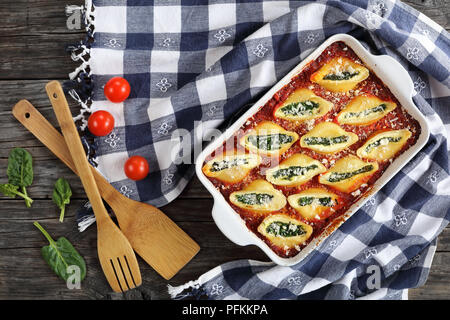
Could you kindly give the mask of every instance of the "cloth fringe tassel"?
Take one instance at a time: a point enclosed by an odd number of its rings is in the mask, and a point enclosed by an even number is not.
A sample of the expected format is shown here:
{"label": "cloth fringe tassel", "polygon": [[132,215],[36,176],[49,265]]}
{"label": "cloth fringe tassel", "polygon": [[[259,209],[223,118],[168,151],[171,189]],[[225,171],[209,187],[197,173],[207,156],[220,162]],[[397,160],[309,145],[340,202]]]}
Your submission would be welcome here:
{"label": "cloth fringe tassel", "polygon": [[194,295],[190,293],[183,294],[185,295],[180,295],[182,292],[188,289],[199,289],[201,285],[200,284],[198,280],[194,281],[190,281],[183,285],[178,286],[174,287],[169,284],[167,286],[169,295],[170,295],[172,299],[181,299]]}
{"label": "cloth fringe tassel", "polygon": [[64,91],[80,104],[80,113],[73,118],[75,122],[80,121],[80,130],[84,131],[87,126],[87,121],[84,115],[91,112],[90,108],[93,85],[89,61],[91,49],[91,45],[93,41],[95,32],[95,15],[94,17],[95,8],[91,0],[85,0],[85,6],[78,6],[70,5],[66,6],[66,14],[70,14],[76,10],[81,10],[82,14],[82,20],[85,26],[86,34],[86,38],[78,43],[67,46],[66,51],[68,51],[71,55],[72,60],[81,64],[73,71],[69,75],[69,80],[64,83]]}

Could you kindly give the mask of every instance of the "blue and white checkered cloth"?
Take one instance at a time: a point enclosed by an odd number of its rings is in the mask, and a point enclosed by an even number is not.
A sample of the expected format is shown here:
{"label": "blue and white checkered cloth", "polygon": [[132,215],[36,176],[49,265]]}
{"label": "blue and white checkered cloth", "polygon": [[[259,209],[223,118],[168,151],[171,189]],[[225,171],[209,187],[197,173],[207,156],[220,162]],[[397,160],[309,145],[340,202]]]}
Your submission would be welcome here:
{"label": "blue and white checkered cloth", "polygon": [[[93,0],[94,10],[87,0],[85,19],[94,42],[86,41],[74,49],[73,58],[83,63],[71,76],[78,88],[70,93],[81,102],[84,110],[106,109],[114,115],[117,125],[111,135],[95,139],[98,170],[119,190],[131,198],[158,206],[164,205],[176,198],[193,176],[193,166],[187,164],[175,165],[171,159],[171,134],[178,128],[191,133],[192,148],[201,144],[201,139],[194,137],[195,121],[202,121],[203,129],[217,127],[247,104],[252,102],[280,79],[329,36],[339,33],[348,33],[359,39],[372,53],[391,55],[408,70],[415,87],[414,101],[431,125],[431,136],[423,150],[365,205],[303,261],[292,267],[282,267],[269,263],[244,260],[225,263],[183,286],[169,288],[171,295],[179,297],[184,289],[191,288],[187,294],[196,296],[205,295],[211,299],[349,299],[357,298],[388,299],[407,298],[407,289],[422,285],[426,280],[436,247],[436,238],[450,220],[450,187],[447,133],[450,128],[450,41],[448,32],[427,17],[401,2],[376,0],[330,1],[253,1],[123,0]],[[129,99],[120,104],[112,104],[104,98],[102,87],[111,76],[123,76],[130,82],[132,90]],[[149,159],[150,173],[146,179],[136,182],[127,179],[122,170],[124,161],[131,155],[140,155]]]}

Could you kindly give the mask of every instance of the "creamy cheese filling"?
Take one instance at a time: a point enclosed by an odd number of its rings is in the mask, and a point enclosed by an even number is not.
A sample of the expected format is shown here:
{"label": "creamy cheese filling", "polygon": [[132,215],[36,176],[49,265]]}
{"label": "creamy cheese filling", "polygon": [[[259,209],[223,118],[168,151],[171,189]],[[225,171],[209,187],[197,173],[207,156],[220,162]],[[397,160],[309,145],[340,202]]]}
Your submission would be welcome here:
{"label": "creamy cheese filling", "polygon": [[270,194],[260,193],[246,193],[244,194],[239,194],[235,196],[237,200],[238,201],[244,204],[251,205],[264,205],[270,203],[274,197],[274,196]]}
{"label": "creamy cheese filling", "polygon": [[385,105],[384,103],[377,106],[363,111],[357,112],[349,112],[345,113],[343,118],[345,119],[352,118],[356,118],[365,117],[375,113],[383,113],[387,108],[386,103]]}
{"label": "creamy cheese filling", "polygon": [[215,162],[212,163],[210,171],[212,172],[216,172],[235,167],[249,164],[249,159],[245,158],[235,158],[237,159],[227,160],[223,160]]}
{"label": "creamy cheese filling", "polygon": [[349,140],[349,136],[343,135],[341,136],[333,137],[327,138],[329,137],[306,137],[303,141],[308,145],[321,145],[328,146],[332,145],[345,143]]}

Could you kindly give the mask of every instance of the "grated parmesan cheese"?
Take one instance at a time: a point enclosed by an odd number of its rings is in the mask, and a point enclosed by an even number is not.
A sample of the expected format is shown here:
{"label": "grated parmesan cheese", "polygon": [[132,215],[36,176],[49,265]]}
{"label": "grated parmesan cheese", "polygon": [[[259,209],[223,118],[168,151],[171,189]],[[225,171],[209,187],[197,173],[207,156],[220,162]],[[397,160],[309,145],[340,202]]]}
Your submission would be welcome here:
{"label": "grated parmesan cheese", "polygon": [[314,127],[315,120],[314,119],[310,119],[312,120],[309,120],[305,122],[307,130],[309,131],[313,129]]}

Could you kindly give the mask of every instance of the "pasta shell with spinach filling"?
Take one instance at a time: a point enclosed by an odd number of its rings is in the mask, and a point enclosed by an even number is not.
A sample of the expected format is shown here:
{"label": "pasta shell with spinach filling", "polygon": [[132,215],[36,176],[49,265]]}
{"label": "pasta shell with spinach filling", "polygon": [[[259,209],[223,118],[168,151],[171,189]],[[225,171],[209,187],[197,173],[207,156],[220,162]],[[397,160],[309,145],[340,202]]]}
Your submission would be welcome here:
{"label": "pasta shell with spinach filling", "polygon": [[345,57],[335,57],[324,65],[316,72],[311,75],[310,80],[333,92],[345,92],[354,89],[358,84],[360,82],[366,79],[369,75],[369,70],[363,66]]}
{"label": "pasta shell with spinach filling", "polygon": [[273,244],[282,248],[286,247],[291,248],[303,244],[311,235],[314,229],[309,225],[304,223],[287,215],[281,214],[267,216],[258,227],[258,232],[264,236]]}
{"label": "pasta shell with spinach filling", "polygon": [[326,169],[321,162],[303,154],[294,154],[280,163],[279,165],[266,171],[266,179],[273,184],[283,186],[297,186],[306,183],[316,175],[326,171]]}
{"label": "pasta shell with spinach filling", "polygon": [[250,151],[271,156],[282,154],[294,144],[298,139],[297,133],[285,130],[284,128],[270,121],[262,121],[254,128],[245,134],[240,140],[240,144]]}
{"label": "pasta shell with spinach filling", "polygon": [[337,121],[341,124],[358,125],[369,125],[379,120],[395,109],[397,107],[396,103],[389,101],[384,101],[373,95],[369,94],[365,94],[353,98],[340,112],[337,117]]}
{"label": "pasta shell with spinach filling", "polygon": [[231,203],[241,208],[257,212],[266,212],[277,211],[286,206],[286,199],[283,193],[275,188],[268,182],[262,179],[257,179],[241,190],[231,193],[229,198]]}
{"label": "pasta shell with spinach filling", "polygon": [[288,203],[307,220],[323,220],[329,216],[338,209],[341,205],[339,197],[335,194],[323,188],[309,188],[297,194],[290,195],[288,198]]}
{"label": "pasta shell with spinach filling", "polygon": [[308,148],[317,152],[325,154],[335,153],[340,151],[346,148],[354,143],[358,141],[358,136],[351,132],[347,132],[338,125],[334,123],[330,122],[322,122],[317,125],[310,131],[306,134],[301,137],[300,144],[303,148]]}
{"label": "pasta shell with spinach filling", "polygon": [[333,106],[332,103],[318,96],[316,96],[312,90],[302,88],[294,91],[274,112],[274,117],[292,121],[305,121],[323,116],[330,111]]}
{"label": "pasta shell with spinach filling", "polygon": [[220,155],[209,161],[203,166],[202,170],[205,175],[219,180],[226,183],[237,183],[246,177],[252,169],[258,166],[261,162],[261,157],[255,154],[245,154],[247,153],[232,151],[234,152],[225,152],[224,154]]}
{"label": "pasta shell with spinach filling", "polygon": [[403,147],[411,136],[411,132],[407,129],[387,131],[377,133],[367,140],[364,145],[357,150],[357,155],[362,158],[364,158],[381,161],[387,160],[395,156]]}
{"label": "pasta shell with spinach filling", "polygon": [[323,174],[319,178],[319,182],[323,184],[328,185],[340,191],[348,193],[355,191],[364,183],[368,181],[371,176],[377,171],[379,167],[377,162],[366,162],[353,155],[350,155],[338,160],[333,167],[330,168],[329,171]]}

